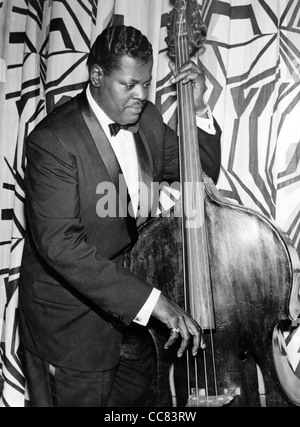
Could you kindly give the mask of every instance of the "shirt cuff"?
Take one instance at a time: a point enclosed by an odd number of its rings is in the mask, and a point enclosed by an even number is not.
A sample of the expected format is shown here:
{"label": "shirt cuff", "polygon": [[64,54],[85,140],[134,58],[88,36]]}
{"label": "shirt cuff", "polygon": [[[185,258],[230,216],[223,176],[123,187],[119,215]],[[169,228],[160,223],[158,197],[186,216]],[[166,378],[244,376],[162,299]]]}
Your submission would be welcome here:
{"label": "shirt cuff", "polygon": [[154,287],[148,299],[134,320],[134,322],[142,326],[147,326],[148,323],[155,307],[162,292],[155,288]]}
{"label": "shirt cuff", "polygon": [[210,108],[208,106],[208,112],[207,110],[208,117],[202,117],[196,116],[196,120],[197,126],[198,127],[209,134],[214,135],[216,135],[216,129],[215,129],[213,116]]}

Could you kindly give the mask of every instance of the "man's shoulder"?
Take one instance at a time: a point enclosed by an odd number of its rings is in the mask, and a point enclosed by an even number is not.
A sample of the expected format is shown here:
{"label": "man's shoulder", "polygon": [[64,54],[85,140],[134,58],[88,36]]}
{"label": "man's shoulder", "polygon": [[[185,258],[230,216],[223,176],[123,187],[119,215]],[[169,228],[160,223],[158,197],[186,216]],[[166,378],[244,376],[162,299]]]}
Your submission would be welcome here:
{"label": "man's shoulder", "polygon": [[67,162],[69,161],[70,146],[74,140],[74,135],[80,124],[80,112],[78,106],[77,96],[54,108],[51,113],[46,116],[35,128],[28,136],[26,140],[26,152],[28,157],[30,148],[34,147],[40,151],[52,154],[57,157],[62,158]]}
{"label": "man's shoulder", "polygon": [[66,101],[55,106],[53,110],[47,115],[44,118],[36,127],[33,132],[39,131],[43,129],[57,129],[61,126],[65,127],[66,123],[78,112],[77,101],[77,97],[73,98],[67,98]]}

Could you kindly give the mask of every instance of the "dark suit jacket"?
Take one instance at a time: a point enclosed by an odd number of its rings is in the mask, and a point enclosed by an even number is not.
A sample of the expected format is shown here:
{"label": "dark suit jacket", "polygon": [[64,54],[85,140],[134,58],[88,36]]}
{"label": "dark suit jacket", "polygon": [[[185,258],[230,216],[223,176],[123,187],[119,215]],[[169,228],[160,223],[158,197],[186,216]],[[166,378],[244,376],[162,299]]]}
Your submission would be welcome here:
{"label": "dark suit jacket", "polygon": [[[28,223],[20,280],[20,323],[21,339],[26,349],[54,365],[78,370],[97,371],[112,369],[119,363],[121,336],[117,323],[129,326],[148,298],[152,290],[151,286],[135,277],[116,261],[130,246],[132,238],[128,221],[121,217],[98,218],[96,207],[100,196],[95,192],[99,183],[112,181],[118,185],[117,179],[120,168],[108,140],[88,104],[84,93],[55,110],[40,123],[27,139],[26,152],[28,162],[26,173],[26,208]],[[148,102],[141,116],[139,134],[142,139],[144,154],[148,155],[148,167],[155,182],[178,180],[178,146],[176,134],[163,123],[161,115],[152,103]],[[203,166],[206,173],[216,180],[218,176],[220,164],[220,132],[218,127],[218,135],[212,136],[199,130]]]}

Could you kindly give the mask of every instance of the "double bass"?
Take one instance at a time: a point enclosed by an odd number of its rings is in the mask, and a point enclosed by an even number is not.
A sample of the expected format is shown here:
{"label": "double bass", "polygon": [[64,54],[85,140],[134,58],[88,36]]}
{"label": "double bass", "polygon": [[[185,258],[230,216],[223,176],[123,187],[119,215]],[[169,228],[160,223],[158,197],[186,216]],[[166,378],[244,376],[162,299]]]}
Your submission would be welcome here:
{"label": "double bass", "polygon": [[[168,213],[148,222],[140,232],[140,237],[130,254],[127,265],[133,273],[157,287],[168,297],[190,313],[202,327],[207,348],[195,358],[188,351],[185,360],[176,359],[176,349],[165,351],[163,345],[166,341],[164,327],[152,321],[149,328],[154,340],[157,356],[156,399],[151,406],[220,407],[230,405],[236,407],[280,406],[285,407],[300,405],[300,378],[296,375],[294,363],[290,358],[286,337],[299,336],[298,319],[300,312],[300,261],[296,250],[288,236],[277,228],[270,219],[251,209],[231,202],[223,197],[211,181],[202,171],[195,118],[192,84],[178,83],[177,88],[179,124],[180,133],[179,140],[181,187],[181,198],[178,206]],[[177,0],[170,16],[168,43],[175,58],[177,69],[189,60],[190,56],[205,40],[206,33],[197,0]]]}

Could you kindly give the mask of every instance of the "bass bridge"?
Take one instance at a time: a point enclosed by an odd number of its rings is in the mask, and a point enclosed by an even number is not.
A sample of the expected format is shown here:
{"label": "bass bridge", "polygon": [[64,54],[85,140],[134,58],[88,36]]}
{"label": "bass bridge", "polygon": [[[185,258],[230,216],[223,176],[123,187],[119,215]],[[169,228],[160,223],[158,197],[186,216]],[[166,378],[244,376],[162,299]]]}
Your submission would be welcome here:
{"label": "bass bridge", "polygon": [[187,407],[222,407],[227,406],[231,404],[235,398],[241,395],[241,388],[233,388],[231,389],[224,389],[224,394],[220,395],[212,396],[207,396],[205,389],[200,389],[197,394],[196,389],[193,389],[188,401]]}

